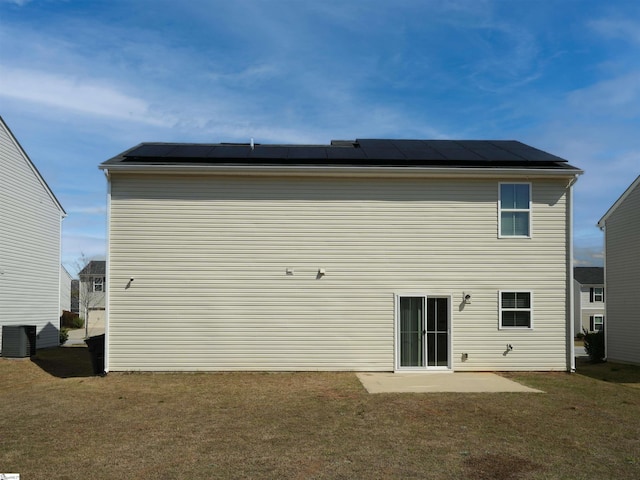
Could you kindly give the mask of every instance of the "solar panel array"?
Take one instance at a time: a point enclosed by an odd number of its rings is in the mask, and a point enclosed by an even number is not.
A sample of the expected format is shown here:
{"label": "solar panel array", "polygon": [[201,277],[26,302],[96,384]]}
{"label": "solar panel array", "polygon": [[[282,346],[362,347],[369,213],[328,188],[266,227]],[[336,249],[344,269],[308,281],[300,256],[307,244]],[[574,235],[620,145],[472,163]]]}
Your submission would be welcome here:
{"label": "solar panel array", "polygon": [[143,143],[105,163],[110,164],[123,162],[144,164],[207,163],[217,164],[222,163],[328,165],[389,165],[462,166],[469,165],[500,166],[519,165],[531,167],[542,166],[560,168],[571,168],[566,160],[517,141],[503,140],[413,140],[359,139],[354,141],[335,141],[328,145],[300,145],[226,144]]}

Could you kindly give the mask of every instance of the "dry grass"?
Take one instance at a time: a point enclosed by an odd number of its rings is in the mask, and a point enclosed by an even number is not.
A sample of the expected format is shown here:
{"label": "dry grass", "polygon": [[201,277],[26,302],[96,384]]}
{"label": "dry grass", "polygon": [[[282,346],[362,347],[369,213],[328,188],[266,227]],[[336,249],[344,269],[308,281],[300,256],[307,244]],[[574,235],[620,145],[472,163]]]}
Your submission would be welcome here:
{"label": "dry grass", "polygon": [[506,376],[547,392],[543,394],[367,394],[352,373],[111,374],[104,378],[90,376],[89,358],[85,348],[65,348],[39,352],[37,362],[0,360],[0,472],[20,472],[25,479],[62,479],[123,478],[131,479],[290,478],[297,479],[346,478],[521,479],[640,479],[640,391],[628,385],[640,384],[640,369],[608,365],[580,365],[587,375],[556,373],[513,373]]}

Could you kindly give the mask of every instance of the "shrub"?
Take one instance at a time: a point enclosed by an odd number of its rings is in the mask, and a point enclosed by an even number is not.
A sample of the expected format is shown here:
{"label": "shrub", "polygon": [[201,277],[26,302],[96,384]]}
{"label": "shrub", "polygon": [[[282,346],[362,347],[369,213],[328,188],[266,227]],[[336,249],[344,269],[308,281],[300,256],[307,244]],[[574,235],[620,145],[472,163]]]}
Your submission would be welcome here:
{"label": "shrub", "polygon": [[66,328],[75,329],[82,328],[84,325],[84,319],[80,318],[78,314],[68,311],[64,310],[60,318],[61,326]]}
{"label": "shrub", "polygon": [[67,341],[69,336],[68,332],[68,328],[61,327],[59,334],[59,339],[60,345],[62,345]]}
{"label": "shrub", "polygon": [[584,333],[580,332],[578,332],[576,336],[577,339],[583,339],[585,335]]}
{"label": "shrub", "polygon": [[584,332],[584,344],[586,352],[590,358],[591,361],[596,362],[600,362],[604,360],[605,354],[605,339],[604,330],[600,330],[602,331],[592,333]]}

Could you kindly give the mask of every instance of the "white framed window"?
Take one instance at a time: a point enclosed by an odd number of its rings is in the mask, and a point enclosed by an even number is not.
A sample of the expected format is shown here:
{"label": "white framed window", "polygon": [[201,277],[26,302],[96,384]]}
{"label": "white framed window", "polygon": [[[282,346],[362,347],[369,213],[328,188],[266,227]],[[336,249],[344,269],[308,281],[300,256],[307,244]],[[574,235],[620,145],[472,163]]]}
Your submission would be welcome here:
{"label": "white framed window", "polygon": [[499,238],[531,238],[531,183],[499,183],[499,189],[498,212]]}
{"label": "white framed window", "polygon": [[603,302],[604,300],[604,288],[600,287],[593,287],[591,290],[591,301],[594,302]]}
{"label": "white framed window", "polygon": [[94,277],[93,280],[93,291],[96,292],[103,292],[104,290],[104,277]]}
{"label": "white framed window", "polygon": [[500,329],[506,328],[531,329],[533,325],[532,304],[532,292],[528,291],[499,291],[499,303]]}
{"label": "white framed window", "polygon": [[604,325],[604,316],[602,315],[593,315],[591,318],[591,331],[593,331],[598,332],[602,330]]}

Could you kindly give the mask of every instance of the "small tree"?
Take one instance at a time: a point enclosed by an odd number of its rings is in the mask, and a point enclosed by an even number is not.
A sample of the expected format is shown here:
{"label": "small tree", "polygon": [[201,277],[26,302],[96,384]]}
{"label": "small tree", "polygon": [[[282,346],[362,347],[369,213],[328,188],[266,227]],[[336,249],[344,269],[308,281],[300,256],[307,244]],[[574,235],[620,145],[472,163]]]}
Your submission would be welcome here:
{"label": "small tree", "polygon": [[88,259],[83,253],[77,263],[79,271],[79,284],[78,288],[79,308],[79,315],[84,318],[85,334],[85,338],[88,337],[89,327],[89,312],[96,307],[103,306],[105,301],[106,284],[105,273],[105,262]]}

